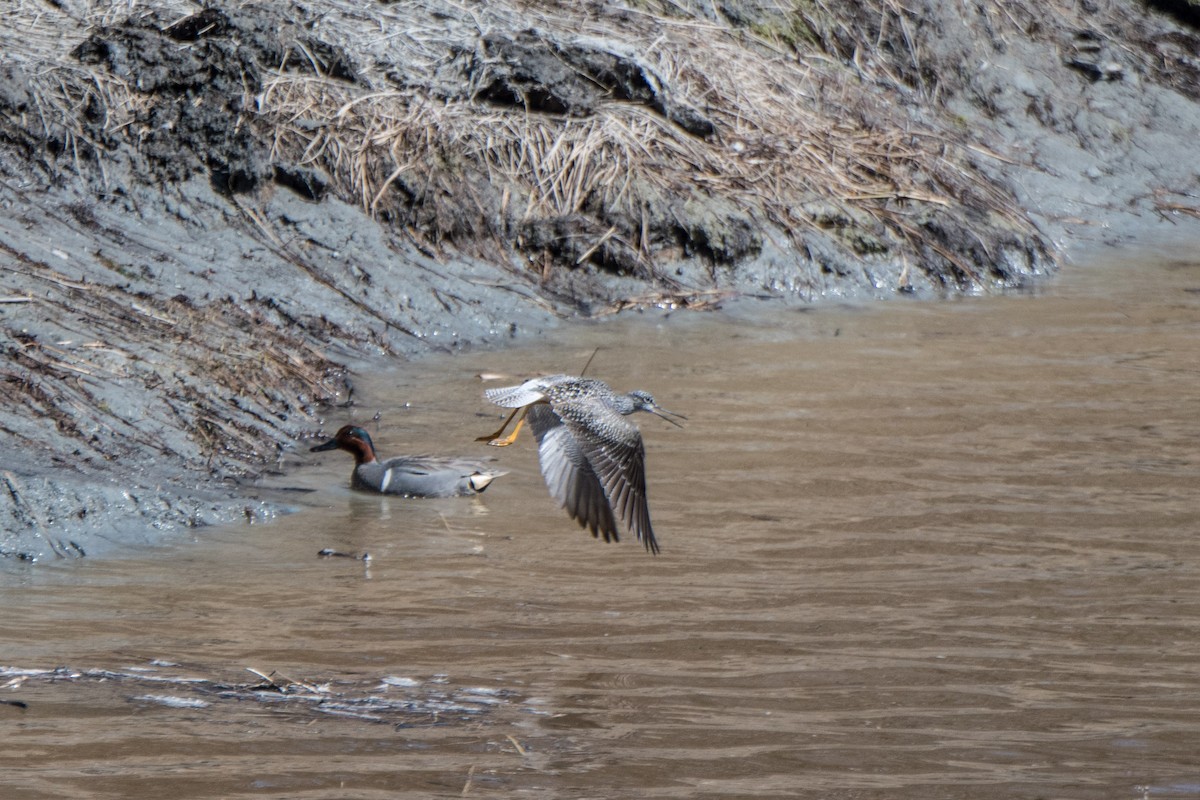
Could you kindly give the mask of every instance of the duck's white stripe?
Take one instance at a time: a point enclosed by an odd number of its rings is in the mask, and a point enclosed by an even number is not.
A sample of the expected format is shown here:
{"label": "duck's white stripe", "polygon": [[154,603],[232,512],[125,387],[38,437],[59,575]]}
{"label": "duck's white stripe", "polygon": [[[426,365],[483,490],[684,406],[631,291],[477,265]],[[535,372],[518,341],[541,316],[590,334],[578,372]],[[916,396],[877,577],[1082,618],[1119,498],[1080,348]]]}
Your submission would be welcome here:
{"label": "duck's white stripe", "polygon": [[382,478],[380,488],[380,492],[387,492],[393,472],[393,468],[388,468],[385,472]]}

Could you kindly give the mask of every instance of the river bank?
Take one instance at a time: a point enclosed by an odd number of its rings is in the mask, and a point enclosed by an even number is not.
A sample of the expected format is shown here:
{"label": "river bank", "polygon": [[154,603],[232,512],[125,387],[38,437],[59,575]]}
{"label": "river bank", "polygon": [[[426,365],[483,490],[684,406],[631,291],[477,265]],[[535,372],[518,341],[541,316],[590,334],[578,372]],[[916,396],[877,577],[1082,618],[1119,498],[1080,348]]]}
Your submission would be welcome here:
{"label": "river bank", "polygon": [[4,349],[0,555],[20,559],[69,557],[155,541],[163,531],[278,513],[243,489],[320,429],[323,408],[355,402],[351,363],[447,354],[542,335],[572,321],[641,308],[708,309],[736,296],[795,303],[1012,290],[1094,250],[1164,237],[1200,239],[1200,182],[1189,154],[1200,139],[1200,44],[1193,19],[1127,3],[1090,3],[1066,11],[1008,2],[965,9],[930,2],[904,8],[885,2],[780,10],[771,4],[735,3],[628,8],[541,4],[538,11],[491,3],[468,14],[447,3],[210,6],[165,0],[122,12],[105,3],[19,1],[0,26],[7,62],[0,70],[0,348]]}

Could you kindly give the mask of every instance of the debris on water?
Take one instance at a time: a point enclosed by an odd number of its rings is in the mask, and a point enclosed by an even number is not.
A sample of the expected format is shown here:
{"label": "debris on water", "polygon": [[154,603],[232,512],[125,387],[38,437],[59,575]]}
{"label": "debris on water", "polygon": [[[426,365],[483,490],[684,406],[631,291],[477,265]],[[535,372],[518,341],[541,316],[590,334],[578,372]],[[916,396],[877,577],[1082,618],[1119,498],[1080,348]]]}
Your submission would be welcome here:
{"label": "debris on water", "polygon": [[500,691],[493,689],[481,687],[463,689],[462,698],[481,705],[495,705],[503,702],[503,697]]}
{"label": "debris on water", "polygon": [[212,705],[210,702],[196,698],[187,698],[170,695],[139,695],[132,698],[132,700],[137,701],[153,703],[165,706],[171,708],[206,708]]}
{"label": "debris on water", "polygon": [[420,681],[412,678],[393,676],[386,676],[381,680],[380,689],[383,690],[389,687],[399,687],[410,688],[420,685]]}
{"label": "debris on water", "polygon": [[[154,704],[169,709],[220,708],[249,701],[273,705],[285,711],[357,719],[405,727],[436,725],[476,718],[508,702],[513,693],[506,689],[483,687],[452,688],[448,674],[441,673],[426,680],[395,676],[361,680],[297,680],[272,671],[245,668],[259,679],[248,684],[173,673],[182,666],[157,660],[147,665],[123,669],[25,668],[0,665],[0,680],[9,679],[1,686],[13,689],[33,685],[114,683],[130,687],[129,701]],[[0,704],[26,709],[24,700],[3,700]],[[168,685],[174,693],[165,693],[160,690]]]}
{"label": "debris on water", "polygon": [[325,558],[344,558],[366,562],[371,562],[371,557],[369,553],[356,554],[339,551],[328,548],[324,548],[317,553],[318,557]]}

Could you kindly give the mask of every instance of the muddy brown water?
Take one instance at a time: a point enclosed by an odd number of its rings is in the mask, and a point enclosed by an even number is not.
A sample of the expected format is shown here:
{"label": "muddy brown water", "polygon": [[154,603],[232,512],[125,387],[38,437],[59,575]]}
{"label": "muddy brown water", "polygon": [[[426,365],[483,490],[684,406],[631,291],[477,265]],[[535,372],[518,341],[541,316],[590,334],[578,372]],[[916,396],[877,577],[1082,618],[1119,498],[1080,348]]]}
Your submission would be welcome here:
{"label": "muddy brown water", "polygon": [[[270,524],[227,527],[139,555],[1,572],[0,797],[9,798],[381,798],[470,797],[609,798],[1143,798],[1200,797],[1200,265],[1169,262],[1079,266],[1036,294],[741,315],[633,315],[563,333],[551,344],[457,357],[362,379],[358,410],[385,454],[421,450],[491,453],[511,472],[477,500],[409,501],[351,493],[344,453],[304,454],[274,488],[301,487],[304,510]],[[664,554],[593,541],[552,505],[541,483],[530,441],[493,454],[470,441],[498,419],[480,399],[478,373],[576,369],[602,344],[590,372],[621,387],[650,389],[663,405],[691,417],[682,431],[643,414],[652,513]],[[245,689],[260,680],[249,668],[306,686],[301,699]],[[321,548],[372,555],[371,562],[315,556]]]}

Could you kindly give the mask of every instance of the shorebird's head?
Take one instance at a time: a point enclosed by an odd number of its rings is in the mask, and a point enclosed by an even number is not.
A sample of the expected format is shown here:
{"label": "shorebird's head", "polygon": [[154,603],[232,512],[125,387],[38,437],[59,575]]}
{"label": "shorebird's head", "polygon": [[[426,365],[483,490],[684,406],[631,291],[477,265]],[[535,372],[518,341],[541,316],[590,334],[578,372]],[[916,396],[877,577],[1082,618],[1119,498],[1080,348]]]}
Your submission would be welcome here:
{"label": "shorebird's head", "polygon": [[650,393],[640,390],[634,390],[627,395],[633,405],[633,411],[644,411],[655,415],[679,427],[684,427],[676,419],[687,420],[686,416],[669,411],[658,405]]}

